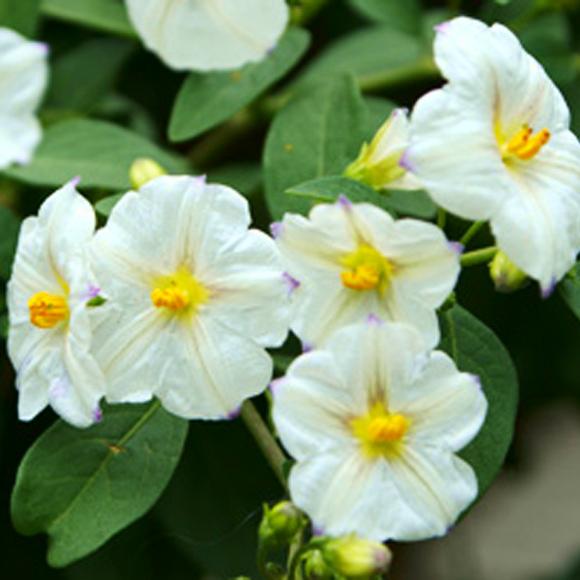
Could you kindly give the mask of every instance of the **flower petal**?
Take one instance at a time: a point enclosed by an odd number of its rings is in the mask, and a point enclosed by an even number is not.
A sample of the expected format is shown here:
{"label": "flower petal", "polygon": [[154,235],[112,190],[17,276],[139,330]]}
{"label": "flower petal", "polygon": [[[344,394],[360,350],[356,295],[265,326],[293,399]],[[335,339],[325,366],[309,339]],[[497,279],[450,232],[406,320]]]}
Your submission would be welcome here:
{"label": "flower petal", "polygon": [[207,311],[225,326],[253,339],[264,346],[278,346],[287,338],[289,323],[289,290],[284,280],[280,256],[274,241],[263,233],[252,229],[228,252],[218,256],[204,275],[213,298],[207,305]]}
{"label": "flower petal", "polygon": [[288,20],[288,8],[284,0],[247,0],[241,4],[238,0],[189,0],[185,1],[165,0],[126,0],[130,18],[146,46],[155,52],[171,67],[178,70],[207,70],[237,68],[249,62],[261,60],[275,45],[285,28]]}

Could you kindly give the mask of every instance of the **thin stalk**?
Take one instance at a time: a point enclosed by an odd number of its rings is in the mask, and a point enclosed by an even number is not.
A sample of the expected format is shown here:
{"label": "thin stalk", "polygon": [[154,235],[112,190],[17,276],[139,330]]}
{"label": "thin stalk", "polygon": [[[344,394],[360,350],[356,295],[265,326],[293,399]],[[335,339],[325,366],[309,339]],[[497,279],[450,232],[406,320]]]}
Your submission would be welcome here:
{"label": "thin stalk", "polygon": [[253,436],[260,449],[270,465],[276,476],[285,489],[286,483],[283,468],[286,458],[284,454],[254,405],[250,400],[244,402],[241,411],[241,416],[248,429]]}
{"label": "thin stalk", "polygon": [[464,254],[461,258],[461,267],[469,267],[482,264],[487,263],[494,257],[498,250],[498,248],[494,246],[477,250]]}
{"label": "thin stalk", "polygon": [[459,241],[465,248],[467,245],[483,226],[485,223],[485,221],[477,221],[472,224],[467,230]]}
{"label": "thin stalk", "polygon": [[447,216],[446,211],[440,208],[438,208],[437,213],[437,225],[440,229],[444,230],[445,226],[446,226]]}

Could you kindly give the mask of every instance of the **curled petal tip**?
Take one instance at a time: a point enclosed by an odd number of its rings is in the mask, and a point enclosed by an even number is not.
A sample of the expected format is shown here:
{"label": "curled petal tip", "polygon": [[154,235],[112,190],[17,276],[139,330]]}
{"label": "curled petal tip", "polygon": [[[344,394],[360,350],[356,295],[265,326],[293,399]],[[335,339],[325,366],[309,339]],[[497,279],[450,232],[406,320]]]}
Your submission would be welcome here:
{"label": "curled petal tip", "polygon": [[546,299],[550,297],[552,294],[557,284],[557,283],[556,279],[552,279],[548,286],[546,287],[542,287],[541,290],[541,295],[542,299]]}
{"label": "curled petal tip", "polygon": [[280,387],[284,379],[283,378],[279,378],[271,381],[268,387],[272,395],[275,396],[279,390]]}
{"label": "curled petal tip", "polygon": [[346,195],[343,194],[339,195],[339,196],[336,203],[345,209],[349,210],[352,206],[352,202],[350,200]]}
{"label": "curled petal tip", "polygon": [[93,411],[92,416],[92,418],[94,423],[100,423],[103,419],[103,415],[102,411],[98,405]]}
{"label": "curled petal tip", "polygon": [[81,178],[80,176],[76,176],[70,180],[69,183],[71,186],[76,188],[80,183],[81,182]]}
{"label": "curled petal tip", "polygon": [[284,272],[282,275],[285,283],[286,283],[288,290],[289,295],[291,295],[300,287],[301,283],[287,272]]}
{"label": "curled petal tip", "polygon": [[228,412],[226,416],[227,420],[234,420],[240,416],[241,412],[241,407],[237,407],[237,408],[229,412]]}
{"label": "curled petal tip", "polygon": [[314,348],[314,346],[310,343],[306,342],[302,342],[302,349],[303,353],[307,353],[313,350]]}
{"label": "curled petal tip", "polygon": [[460,242],[452,241],[448,243],[449,247],[452,251],[458,255],[461,255],[464,251],[464,246]]}
{"label": "curled petal tip", "polygon": [[195,179],[196,183],[200,185],[201,186],[205,186],[207,182],[207,175],[205,174],[197,176],[193,179]]}
{"label": "curled petal tip", "polygon": [[478,375],[469,373],[469,375],[473,383],[480,389],[482,389],[482,385],[480,376]]}
{"label": "curled petal tip", "polygon": [[369,325],[377,326],[382,325],[384,321],[377,315],[373,313],[372,313],[368,315],[366,320]]}
{"label": "curled petal tip", "polygon": [[321,536],[325,535],[325,531],[323,527],[313,522],[312,527],[312,535],[315,536]]}
{"label": "curled petal tip", "polygon": [[450,22],[449,21],[445,21],[443,22],[438,24],[434,26],[434,29],[436,33],[444,33],[448,30],[450,26]]}
{"label": "curled petal tip", "polygon": [[413,167],[410,161],[409,154],[409,149],[406,149],[403,154],[400,158],[398,163],[400,167],[404,169],[409,172],[413,172]]}
{"label": "curled petal tip", "polygon": [[280,238],[283,232],[283,226],[282,222],[274,222],[270,224],[270,232],[273,238],[276,239]]}

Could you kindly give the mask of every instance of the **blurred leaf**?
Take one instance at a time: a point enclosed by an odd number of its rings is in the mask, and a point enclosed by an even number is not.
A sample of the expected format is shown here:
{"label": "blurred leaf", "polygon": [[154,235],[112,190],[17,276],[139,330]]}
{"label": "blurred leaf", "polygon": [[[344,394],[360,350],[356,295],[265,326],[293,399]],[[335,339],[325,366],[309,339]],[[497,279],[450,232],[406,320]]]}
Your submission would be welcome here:
{"label": "blurred leaf", "polygon": [[85,430],[78,430],[60,420],[43,434],[26,454],[19,468],[11,505],[13,522],[19,532],[28,535],[46,532],[50,537],[48,560],[52,566],[61,567],[92,553],[111,537],[147,512],[164,490],[180,458],[188,427],[188,422],[164,412],[158,402],[147,405],[128,405],[109,407],[102,423]]}
{"label": "blurred leaf", "polygon": [[10,28],[30,38],[35,35],[39,18],[39,12],[40,0],[0,0],[0,27],[5,27]]}
{"label": "blurred leaf", "polygon": [[42,11],[45,15],[84,26],[135,38],[136,34],[130,23],[124,3],[117,0],[42,0]]}
{"label": "blurred leaf", "polygon": [[307,200],[283,194],[289,187],[322,176],[340,174],[351,160],[355,158],[362,143],[367,112],[354,78],[348,74],[328,78],[326,82],[315,87],[292,100],[275,118],[270,128],[266,142],[263,161],[266,196],[269,208],[275,219],[279,219],[285,211],[306,212],[311,205]]}
{"label": "blurred leaf", "polygon": [[569,24],[564,14],[560,13],[549,13],[536,18],[520,31],[519,37],[524,47],[539,60],[556,83],[566,83],[571,81],[576,77],[575,58],[572,48],[571,33]]}
{"label": "blurred leaf", "polygon": [[261,186],[262,182],[262,167],[257,163],[232,163],[210,170],[208,180],[212,182],[227,185],[235,189],[247,197],[251,197]]}
{"label": "blurred leaf", "polygon": [[402,191],[404,190],[378,192],[363,183],[347,178],[339,176],[329,176],[316,179],[290,187],[286,191],[287,195],[311,198],[313,206],[315,202],[332,203],[336,201],[340,195],[345,195],[352,203],[371,203],[392,213],[395,217],[399,214],[423,218],[433,218],[436,212],[436,207],[424,191]]}
{"label": "blurred leaf", "polygon": [[339,73],[353,73],[363,89],[374,87],[377,83],[398,82],[427,74],[437,75],[430,53],[422,40],[389,27],[378,26],[364,29],[343,37],[331,44],[306,70],[299,78],[296,83],[319,82],[329,76]]}
{"label": "blurred leaf", "polygon": [[478,479],[480,496],[489,488],[502,466],[513,437],[518,398],[518,382],[516,372],[508,352],[493,332],[475,317],[458,305],[441,313],[440,318],[442,333],[441,349],[449,354],[455,361],[460,371],[473,373],[479,377],[489,406],[485,422],[479,434],[460,454],[474,468]]}
{"label": "blurred leaf", "polygon": [[100,200],[95,204],[95,208],[96,212],[104,217],[108,217],[112,211],[114,207],[120,200],[125,194],[125,192],[114,194],[115,195],[108,196]]}
{"label": "blurred leaf", "polygon": [[350,5],[359,13],[374,22],[387,25],[390,27],[413,34],[418,33],[420,28],[421,12],[420,2],[416,0],[349,0]]}
{"label": "blurred leaf", "polygon": [[16,248],[19,230],[19,220],[13,212],[4,206],[0,206],[0,232],[2,232],[0,239],[0,278],[7,279],[10,277],[12,264]]}
{"label": "blurred leaf", "polygon": [[226,120],[251,102],[269,87],[285,75],[298,61],[308,48],[310,37],[307,31],[296,28],[290,28],[270,56],[261,62],[249,64],[239,70],[223,72],[191,73],[183,84],[175,102],[170,121],[169,136],[172,141],[181,141],[192,138]]}
{"label": "blurred leaf", "polygon": [[53,63],[51,70],[51,77],[46,106],[81,112],[88,112],[94,109],[113,87],[119,73],[131,54],[135,46],[132,42],[119,39],[100,38],[87,41],[74,49],[67,52]]}
{"label": "blurred leaf", "polygon": [[69,120],[49,127],[30,165],[10,168],[3,172],[10,177],[34,185],[60,186],[75,176],[80,176],[85,187],[100,187],[117,190],[129,187],[129,169],[135,158],[146,157],[154,159],[171,173],[183,173],[188,171],[185,162],[162,150],[142,137],[116,125],[101,121],[85,120]]}
{"label": "blurred leaf", "polygon": [[207,578],[233,578],[242,575],[258,578],[255,562],[257,547],[257,526],[261,517],[263,501],[279,500],[284,493],[245,427],[240,420],[229,422],[192,422],[183,458],[167,491],[155,509],[167,531],[187,556],[205,567]]}
{"label": "blurred leaf", "polygon": [[575,315],[580,319],[580,262],[578,262],[570,272],[566,276],[560,284],[559,287],[560,294],[566,303]]}

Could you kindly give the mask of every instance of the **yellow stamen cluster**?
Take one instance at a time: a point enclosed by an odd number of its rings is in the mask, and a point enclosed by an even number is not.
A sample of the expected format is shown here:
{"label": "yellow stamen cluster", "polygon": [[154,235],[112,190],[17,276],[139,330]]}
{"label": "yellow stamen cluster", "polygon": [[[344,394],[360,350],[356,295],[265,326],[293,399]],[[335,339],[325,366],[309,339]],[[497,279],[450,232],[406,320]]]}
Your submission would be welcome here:
{"label": "yellow stamen cluster", "polygon": [[53,328],[60,323],[68,319],[69,315],[69,310],[67,300],[64,296],[52,294],[45,292],[40,292],[33,295],[28,302],[31,323],[38,328],[47,329]]}
{"label": "yellow stamen cluster", "polygon": [[394,269],[392,263],[375,249],[367,244],[361,244],[356,250],[346,255],[342,258],[341,263],[345,268],[341,273],[341,280],[343,285],[350,289],[360,291],[377,289],[381,293],[385,292],[389,284]]}
{"label": "yellow stamen cluster", "polygon": [[401,452],[402,441],[410,426],[410,420],[402,414],[390,413],[382,402],[376,402],[366,415],[351,420],[350,426],[355,437],[359,440],[364,453],[371,458],[396,456]]}
{"label": "yellow stamen cluster", "polygon": [[545,128],[534,134],[532,128],[525,124],[517,133],[503,144],[502,151],[504,159],[515,156],[523,160],[529,160],[535,156],[549,140],[551,135],[548,129]]}
{"label": "yellow stamen cluster", "polygon": [[190,312],[194,311],[208,300],[209,296],[208,290],[185,268],[181,268],[175,275],[159,277],[155,282],[155,287],[151,293],[151,300],[154,306],[158,308],[163,308],[173,312]]}

